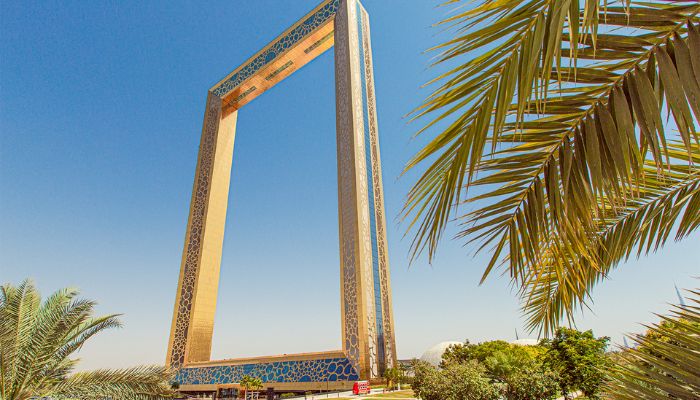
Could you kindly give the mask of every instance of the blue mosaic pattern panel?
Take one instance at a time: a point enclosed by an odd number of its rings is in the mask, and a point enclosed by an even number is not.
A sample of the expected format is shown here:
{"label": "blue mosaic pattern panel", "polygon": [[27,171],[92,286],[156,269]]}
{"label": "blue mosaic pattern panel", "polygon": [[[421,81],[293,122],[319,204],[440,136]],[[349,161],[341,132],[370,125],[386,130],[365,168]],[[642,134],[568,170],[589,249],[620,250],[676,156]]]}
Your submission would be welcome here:
{"label": "blue mosaic pattern panel", "polygon": [[295,44],[301,41],[305,37],[334,17],[337,11],[340,0],[330,0],[316,12],[309,17],[283,37],[279,39],[228,79],[211,91],[221,99],[262,68],[276,59],[281,54],[292,48]]}
{"label": "blue mosaic pattern panel", "polygon": [[240,382],[241,378],[246,375],[261,379],[263,383],[272,382],[321,382],[352,381],[359,380],[358,374],[347,358],[340,358],[294,361],[284,361],[267,363],[181,368],[176,375],[176,381],[181,385],[216,384],[227,384]]}

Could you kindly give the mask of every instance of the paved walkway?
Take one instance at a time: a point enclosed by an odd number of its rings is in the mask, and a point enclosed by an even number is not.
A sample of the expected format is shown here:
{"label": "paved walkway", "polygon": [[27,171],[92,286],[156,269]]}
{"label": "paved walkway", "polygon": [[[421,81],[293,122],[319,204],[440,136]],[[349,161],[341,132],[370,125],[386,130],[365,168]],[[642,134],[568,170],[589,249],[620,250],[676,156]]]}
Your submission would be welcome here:
{"label": "paved walkway", "polygon": [[[309,400],[317,400],[350,398],[354,400],[376,400],[380,399],[387,400],[412,400],[405,397],[391,397],[391,392],[387,392],[384,396],[376,397],[371,395],[382,394],[384,389],[372,389],[369,397],[367,396],[357,396],[352,393],[352,391],[338,392],[334,393],[320,394],[288,398],[285,400],[298,400],[302,399]],[[571,397],[576,398],[582,396],[582,392],[574,392]],[[556,399],[557,400],[565,400],[563,396]]]}
{"label": "paved walkway", "polygon": [[[359,396],[355,395],[350,391],[339,392],[310,395],[287,398],[284,400],[313,400],[338,399],[345,399],[350,398],[354,400],[377,400],[381,399],[390,400],[394,399],[411,400],[410,398],[402,397],[390,397],[391,392],[384,392],[384,389],[371,389],[371,392],[369,396]],[[384,396],[378,397],[374,397],[373,395],[381,394],[384,393]]]}

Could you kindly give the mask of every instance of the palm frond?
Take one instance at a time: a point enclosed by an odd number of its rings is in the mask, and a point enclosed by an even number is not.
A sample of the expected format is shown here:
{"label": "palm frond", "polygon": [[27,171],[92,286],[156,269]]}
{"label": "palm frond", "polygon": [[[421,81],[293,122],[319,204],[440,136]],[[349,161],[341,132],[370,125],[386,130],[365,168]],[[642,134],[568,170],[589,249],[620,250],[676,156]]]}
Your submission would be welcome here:
{"label": "palm frond", "polygon": [[700,398],[700,325],[700,290],[691,291],[690,304],[686,306],[676,305],[670,316],[662,317],[662,322],[651,326],[646,335],[636,335],[632,338],[637,344],[636,348],[624,350],[620,355],[616,368],[612,370],[611,379],[606,391],[607,398],[625,400],[640,400],[665,398],[694,399]]}
{"label": "palm frond", "polygon": [[172,377],[171,371],[162,366],[149,366],[115,370],[99,370],[75,373],[42,395],[65,399],[78,398],[88,400],[94,399],[99,400],[108,398],[114,400],[157,400],[165,398],[163,394],[170,391],[168,384]]}
{"label": "palm frond", "polygon": [[3,355],[2,359],[0,380],[2,381],[0,397],[10,399],[22,391],[29,368],[26,361],[32,356],[25,353],[31,342],[31,334],[33,323],[39,308],[40,298],[31,281],[26,280],[18,286],[2,285],[2,300],[0,304],[0,351]]}
{"label": "palm frond", "polygon": [[78,291],[73,289],[61,289],[42,302],[39,293],[29,280],[16,287],[8,284],[0,287],[0,398],[6,400],[20,400],[43,396],[85,398],[142,399],[164,398],[171,394],[168,383],[171,373],[163,367],[142,367],[113,371],[105,370],[72,374],[77,361],[69,358],[89,339],[103,330],[120,326],[116,315],[92,317],[95,305],[94,301],[76,298]]}
{"label": "palm frond", "polygon": [[[697,157],[698,134],[695,126],[700,115],[700,35],[698,31],[700,3],[694,1],[604,2],[535,1],[481,1],[476,8],[448,20],[457,26],[456,39],[447,42],[437,63],[457,62],[462,58],[474,57],[437,78],[443,83],[416,113],[417,117],[432,117],[425,130],[444,123],[449,125],[407,165],[407,169],[432,161],[408,195],[403,216],[409,219],[409,229],[415,229],[413,256],[427,248],[431,259],[443,231],[459,205],[473,209],[460,217],[462,229],[458,236],[492,252],[491,260],[485,269],[482,280],[497,266],[505,266],[516,286],[530,285],[533,278],[556,277],[558,286],[568,289],[564,303],[572,304],[586,297],[593,278],[609,267],[598,246],[591,246],[601,233],[599,221],[613,210],[634,207],[634,199],[653,174],[660,182],[673,178],[671,142],[677,139],[684,144],[672,151],[684,153],[687,160]],[[528,36],[520,24],[538,27],[538,18],[544,18],[541,35]],[[518,58],[517,67],[509,66],[506,53]],[[470,190],[478,193],[461,200]],[[675,127],[680,134],[674,136],[669,127]],[[560,316],[570,316],[566,306]],[[651,224],[652,235],[660,228]]]}
{"label": "palm frond", "polygon": [[546,94],[550,75],[554,65],[561,65],[562,51],[562,30],[567,20],[572,22],[569,37],[575,44],[583,37],[581,33],[594,33],[598,0],[583,0],[584,9],[579,9],[580,0],[534,0],[529,1],[513,0],[509,1],[483,1],[475,8],[456,14],[440,23],[444,25],[458,26],[456,38],[434,48],[439,53],[435,64],[441,64],[482,52],[428,83],[442,83],[415,112],[415,118],[436,114],[432,121],[420,130],[419,134],[441,122],[451,120],[447,128],[435,138],[408,163],[406,171],[432,157],[436,158],[410,192],[403,212],[410,220],[409,229],[418,223],[418,233],[413,243],[414,255],[427,246],[431,258],[455,204],[459,202],[463,186],[473,178],[486,148],[495,149],[515,97],[514,109],[519,120]]}
{"label": "palm frond", "polygon": [[[600,205],[601,213],[595,218],[596,232],[591,237],[588,246],[596,255],[597,265],[590,265],[588,259],[574,260],[557,260],[559,252],[546,250],[538,267],[529,270],[529,274],[523,281],[521,292],[523,307],[530,329],[540,329],[540,333],[552,332],[561,320],[570,316],[578,309],[585,307],[587,293],[598,282],[605,278],[612,268],[629,257],[655,251],[669,239],[681,240],[700,226],[700,146],[691,144],[693,157],[689,158],[682,143],[670,143],[669,154],[674,162],[663,176],[658,175],[653,161],[647,161],[642,173],[642,179],[635,191],[621,206],[610,203]],[[580,267],[575,276],[567,276],[571,268],[561,268],[561,264]],[[556,237],[552,244],[556,247]]]}

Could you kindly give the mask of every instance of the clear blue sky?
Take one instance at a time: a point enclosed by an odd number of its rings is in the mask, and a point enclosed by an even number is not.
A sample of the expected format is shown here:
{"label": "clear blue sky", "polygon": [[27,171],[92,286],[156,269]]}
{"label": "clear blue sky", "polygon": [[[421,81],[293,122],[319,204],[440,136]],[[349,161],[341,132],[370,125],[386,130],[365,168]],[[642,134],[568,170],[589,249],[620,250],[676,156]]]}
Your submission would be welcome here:
{"label": "clear blue sky", "polygon": [[[315,6],[318,0],[244,0],[233,2],[44,2],[0,1],[0,282],[16,282],[31,276],[45,295],[60,287],[78,286],[86,297],[99,300],[99,313],[123,313],[124,328],[100,336],[82,350],[83,368],[123,366],[164,361],[207,89]],[[214,358],[336,349],[340,347],[339,285],[333,69],[333,55],[331,50],[244,108],[239,115],[213,353]],[[430,26],[448,10],[435,8],[436,0],[364,0],[371,19],[384,181],[398,353],[401,358],[419,356],[428,346],[443,340],[514,339],[516,329],[525,337],[516,298],[506,279],[494,274],[482,287],[478,284],[487,256],[473,258],[461,242],[445,242],[431,267],[423,259],[408,268],[408,239],[402,239],[405,227],[396,219],[415,174],[399,178],[404,163],[425,141],[409,139],[418,126],[403,118],[429,92],[418,87],[433,76],[423,51],[446,36]],[[676,298],[674,287],[696,287],[692,275],[700,275],[697,233],[683,243],[668,245],[663,253],[625,264],[593,292],[596,302],[578,325],[621,342],[622,333],[641,330],[639,323],[653,321],[652,312],[663,312]]]}

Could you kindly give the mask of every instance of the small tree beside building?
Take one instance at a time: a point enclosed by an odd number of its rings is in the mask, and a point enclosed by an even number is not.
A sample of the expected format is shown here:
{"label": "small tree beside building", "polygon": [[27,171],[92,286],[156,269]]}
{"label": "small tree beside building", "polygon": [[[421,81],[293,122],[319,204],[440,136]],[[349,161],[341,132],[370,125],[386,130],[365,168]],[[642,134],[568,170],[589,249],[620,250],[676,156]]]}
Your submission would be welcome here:
{"label": "small tree beside building", "polygon": [[248,400],[248,392],[251,390],[255,391],[262,388],[263,384],[262,380],[260,378],[254,377],[247,375],[245,375],[241,378],[240,383],[241,386],[244,390],[244,398]]}

